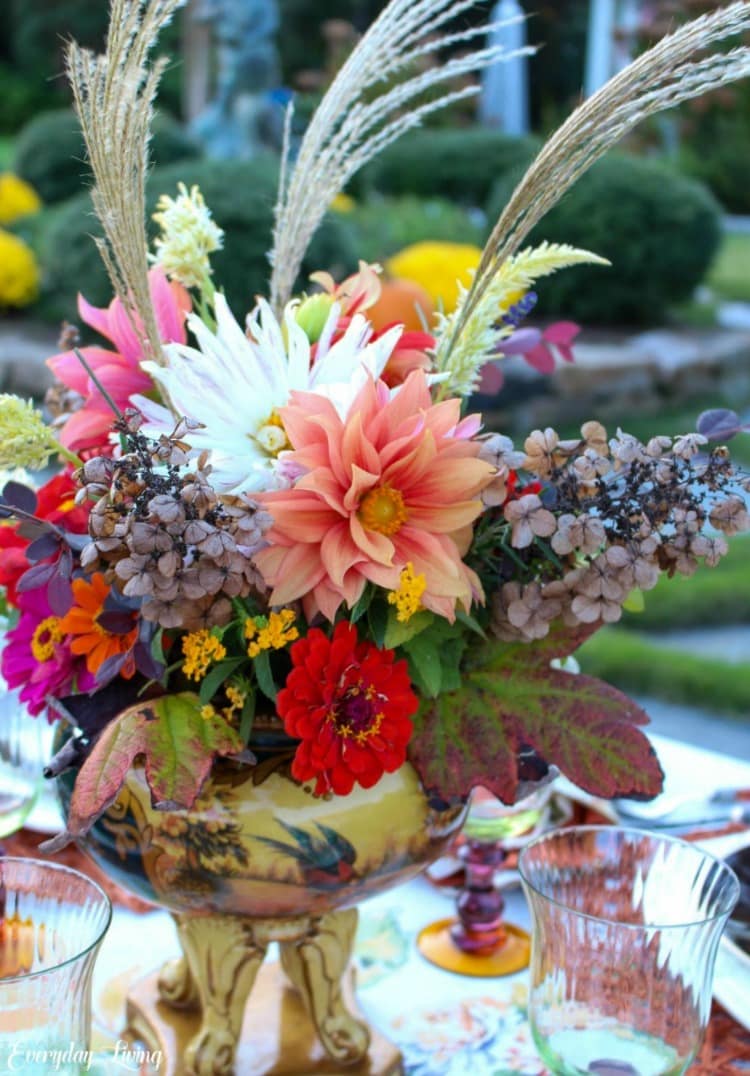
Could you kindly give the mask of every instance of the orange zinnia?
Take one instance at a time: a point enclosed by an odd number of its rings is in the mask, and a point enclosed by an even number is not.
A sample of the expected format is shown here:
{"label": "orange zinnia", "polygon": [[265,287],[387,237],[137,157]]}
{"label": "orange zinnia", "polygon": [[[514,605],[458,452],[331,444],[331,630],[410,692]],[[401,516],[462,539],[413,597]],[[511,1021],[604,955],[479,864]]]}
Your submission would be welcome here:
{"label": "orange zinnia", "polygon": [[75,654],[85,656],[86,665],[89,672],[94,675],[108,659],[120,655],[127,655],[118,675],[129,680],[135,673],[135,663],[132,651],[137,638],[137,627],[125,634],[115,634],[108,631],[99,624],[99,618],[103,612],[110,590],[101,573],[95,573],[90,580],[79,578],[72,580],[74,603],[59,625],[62,632],[71,636],[70,649]]}

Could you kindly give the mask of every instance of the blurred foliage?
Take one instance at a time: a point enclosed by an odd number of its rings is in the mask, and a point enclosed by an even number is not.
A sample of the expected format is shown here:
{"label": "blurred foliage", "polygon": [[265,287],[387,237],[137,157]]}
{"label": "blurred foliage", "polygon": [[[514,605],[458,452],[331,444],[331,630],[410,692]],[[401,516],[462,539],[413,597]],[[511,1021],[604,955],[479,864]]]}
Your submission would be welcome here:
{"label": "blurred foliage", "polygon": [[724,236],[721,247],[708,279],[708,283],[714,292],[723,299],[750,303],[750,234],[729,233]]}
{"label": "blurred foliage", "polygon": [[[216,281],[223,289],[238,320],[253,305],[256,294],[267,292],[269,269],[267,255],[271,241],[278,172],[276,159],[269,157],[246,162],[218,162],[207,160],[189,160],[152,170],[146,190],[149,218],[161,193],[175,195],[178,182],[199,185],[217,223],[226,233],[224,249],[211,257]],[[44,290],[39,309],[41,315],[51,320],[74,319],[76,294],[79,290],[96,305],[107,305],[112,291],[91,236],[100,233],[87,193],[71,199],[46,218],[44,232],[36,236],[44,267]],[[356,256],[350,230],[342,219],[332,214],[314,238],[304,265],[304,277],[316,269],[327,269],[339,276],[356,267]],[[157,227],[150,221],[152,235]]]}
{"label": "blurred foliage", "polygon": [[[47,204],[56,203],[81,192],[91,179],[86,162],[85,147],[77,118],[71,109],[61,109],[41,113],[21,130],[16,143],[14,166],[17,173],[34,187]],[[156,165],[166,165],[176,161],[197,157],[201,152],[199,145],[187,135],[181,125],[167,114],[156,114],[150,148],[151,157]]]}
{"label": "blurred foliage", "polygon": [[412,131],[389,147],[356,176],[351,186],[355,194],[376,190],[383,194],[394,195],[407,194],[427,198],[444,198],[468,206],[483,206],[499,176],[508,177],[509,182],[517,182],[537,152],[538,143],[535,139],[513,137],[478,126],[464,129],[426,128]]}
{"label": "blurred foliage", "polygon": [[[676,162],[682,170],[706,183],[727,211],[737,213],[750,213],[750,185],[747,178],[750,173],[750,83],[746,78],[685,103],[672,116],[671,122],[677,125],[680,143]],[[649,7],[649,18],[645,23],[641,41],[644,48],[655,43],[665,34],[680,24],[724,6],[719,0],[653,0]],[[729,39],[722,47],[729,49],[740,43]]]}
{"label": "blurred foliage", "polygon": [[660,698],[675,704],[701,708],[717,713],[745,717],[750,711],[750,663],[732,663],[685,652],[676,648],[658,645],[651,639],[622,628],[608,627],[593,635],[576,654],[584,673],[598,677],[630,694]]}
{"label": "blurred foliage", "polygon": [[9,309],[22,309],[32,304],[37,297],[39,288],[39,271],[36,259],[32,250],[21,238],[7,231],[0,229],[0,312]]}
{"label": "blurred foliage", "polygon": [[[652,323],[661,319],[672,305],[690,297],[707,272],[721,242],[720,212],[708,189],[660,164],[614,153],[593,166],[530,234],[529,245],[545,240],[581,246],[611,260],[612,268],[578,266],[539,284],[540,310],[547,316],[562,315],[587,324]],[[489,221],[495,221],[511,194],[512,184],[505,180],[495,186],[486,208]]]}
{"label": "blurred foliage", "polygon": [[38,212],[42,208],[42,204],[34,188],[28,183],[11,172],[0,172],[0,225],[8,225]]}
{"label": "blurred foliage", "polygon": [[345,223],[353,230],[358,256],[369,262],[380,262],[411,244],[426,240],[481,244],[483,227],[472,214],[448,201],[436,198],[424,199],[411,195],[395,198],[374,195],[364,202],[355,204],[354,208],[346,214]]}

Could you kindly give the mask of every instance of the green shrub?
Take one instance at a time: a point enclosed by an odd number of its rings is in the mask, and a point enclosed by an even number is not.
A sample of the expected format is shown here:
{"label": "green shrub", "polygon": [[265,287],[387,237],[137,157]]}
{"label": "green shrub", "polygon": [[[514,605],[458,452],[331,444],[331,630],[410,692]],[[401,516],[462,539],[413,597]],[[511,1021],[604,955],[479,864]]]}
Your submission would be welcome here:
{"label": "green shrub", "polygon": [[393,195],[409,194],[426,198],[443,198],[467,205],[484,206],[494,183],[502,176],[512,176],[518,179],[535,155],[538,145],[534,139],[512,137],[480,127],[462,129],[440,128],[424,128],[409,133],[390,146],[354,179],[351,190],[357,195],[372,188],[384,194]]}
{"label": "green shrub", "polygon": [[750,172],[750,116],[738,112],[712,115],[712,122],[704,137],[698,137],[682,146],[680,157],[680,165],[688,174],[705,183],[727,211],[739,214],[750,214],[750,186],[748,179]]}
{"label": "green shrub", "polygon": [[[159,196],[163,193],[175,195],[178,181],[199,185],[216,221],[225,231],[224,249],[212,256],[216,282],[224,288],[231,307],[239,318],[251,306],[255,295],[267,292],[269,273],[267,254],[270,247],[278,170],[276,159],[263,157],[245,162],[194,160],[155,169],[148,178],[147,195],[149,220]],[[74,317],[76,293],[80,290],[92,303],[105,305],[111,297],[111,288],[90,235],[101,234],[87,193],[72,199],[52,213],[47,234],[40,238],[44,273],[44,291],[40,313],[51,320]],[[324,223],[313,241],[304,266],[305,275],[316,269],[328,269],[339,275],[356,267],[356,258],[350,231],[341,220],[331,218]]]}
{"label": "green shrub", "polygon": [[[622,155],[612,155],[594,165],[530,235],[530,244],[544,239],[583,247],[611,260],[612,268],[578,266],[541,283],[539,309],[545,317],[560,314],[585,323],[645,323],[659,321],[671,305],[688,299],[707,272],[721,240],[720,213],[715,201],[707,188],[656,163]],[[509,183],[499,182],[486,205],[489,221],[495,222],[511,193]]]}
{"label": "green shrub", "polygon": [[62,94],[43,83],[36,74],[20,72],[4,63],[0,63],[0,86],[2,86],[2,108],[0,108],[0,134],[12,134],[18,131],[36,115],[39,111],[53,107],[64,100]]}
{"label": "green shrub", "polygon": [[[14,168],[17,173],[32,184],[47,204],[62,201],[80,192],[91,178],[85,159],[85,147],[77,119],[72,110],[60,109],[42,113],[34,118],[19,134],[16,149]],[[155,120],[150,156],[156,165],[166,165],[172,162],[197,157],[201,149],[184,131],[178,122],[166,114],[159,114]]]}
{"label": "green shrub", "polygon": [[432,240],[482,244],[483,226],[464,210],[446,201],[438,199],[427,200],[412,196],[389,198],[374,196],[358,206],[344,218],[354,232],[358,256],[367,261],[380,261],[409,245],[424,240]]}

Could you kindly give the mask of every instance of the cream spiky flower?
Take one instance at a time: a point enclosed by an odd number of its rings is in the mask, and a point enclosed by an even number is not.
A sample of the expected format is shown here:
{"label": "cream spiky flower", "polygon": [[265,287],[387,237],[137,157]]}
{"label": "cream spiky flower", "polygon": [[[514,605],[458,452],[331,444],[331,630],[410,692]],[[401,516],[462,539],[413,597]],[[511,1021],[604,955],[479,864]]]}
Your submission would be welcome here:
{"label": "cream spiky flower", "polygon": [[151,436],[169,435],[180,416],[201,424],[201,428],[190,430],[184,438],[196,452],[206,451],[211,468],[211,483],[218,492],[236,494],[286,487],[291,479],[284,472],[283,452],[290,447],[278,411],[287,404],[293,389],[325,396],[343,415],[367,379],[379,378],[403,330],[399,325],[371,342],[372,327],[363,315],[354,315],[342,336],[332,343],[339,320],[339,305],[334,303],[314,351],[296,316],[298,304],[291,302],[285,310],[282,329],[266,300],[261,300],[248,319],[248,336],[244,333],[230,311],[223,294],[215,294],[217,328],[215,334],[194,314],[187,321],[200,349],[175,344],[165,345],[166,367],[147,362],[142,364],[164,391],[172,410],[139,395],[131,398],[146,420],[142,432]]}
{"label": "cream spiky flower", "polygon": [[25,401],[16,395],[8,394],[0,394],[0,469],[11,469],[19,467],[38,470],[46,466],[49,456],[60,451],[60,446],[31,400]]}
{"label": "cream spiky flower", "polygon": [[187,287],[203,287],[211,273],[208,255],[222,248],[224,232],[214,221],[198,186],[193,184],[189,192],[184,183],[178,183],[178,196],[174,199],[164,194],[160,197],[153,220],[161,226],[162,234],[154,242],[156,252],[150,259],[161,267],[167,276]]}
{"label": "cream spiky flower", "polygon": [[448,315],[438,314],[436,369],[447,376],[443,392],[467,397],[478,387],[481,368],[488,359],[497,358],[502,340],[514,331],[513,326],[498,324],[511,307],[536,281],[561,269],[581,264],[610,265],[608,261],[592,253],[569,246],[544,242],[539,247],[527,249],[508,259],[500,266],[478,303],[468,316],[459,339],[455,339],[456,330],[463,320],[465,304],[470,291],[459,282],[459,297],[454,312]]}

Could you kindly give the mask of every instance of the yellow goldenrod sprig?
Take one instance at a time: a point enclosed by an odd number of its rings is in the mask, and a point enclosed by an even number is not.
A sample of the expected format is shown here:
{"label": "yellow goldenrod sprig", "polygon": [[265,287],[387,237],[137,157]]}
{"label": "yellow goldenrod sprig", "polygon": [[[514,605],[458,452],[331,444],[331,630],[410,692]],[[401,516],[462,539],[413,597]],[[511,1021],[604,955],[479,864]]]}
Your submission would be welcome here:
{"label": "yellow goldenrod sprig", "polygon": [[249,642],[247,653],[250,658],[254,660],[262,651],[280,649],[299,637],[299,630],[294,626],[295,614],[292,609],[285,608],[277,612],[271,612],[268,617],[260,616],[247,619],[244,626],[245,637]]}
{"label": "yellow goldenrod sprig", "polygon": [[426,588],[426,578],[424,574],[415,574],[413,564],[409,562],[402,570],[398,588],[388,594],[388,603],[396,606],[397,613],[396,618],[400,623],[406,623],[422,608],[421,600]]}
{"label": "yellow goldenrod sprig", "polygon": [[182,637],[182,648],[184,656],[183,671],[188,678],[197,681],[202,680],[211,665],[224,659],[227,653],[226,648],[220,640],[207,629],[201,629]]}

